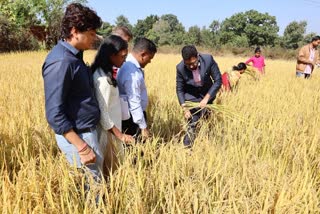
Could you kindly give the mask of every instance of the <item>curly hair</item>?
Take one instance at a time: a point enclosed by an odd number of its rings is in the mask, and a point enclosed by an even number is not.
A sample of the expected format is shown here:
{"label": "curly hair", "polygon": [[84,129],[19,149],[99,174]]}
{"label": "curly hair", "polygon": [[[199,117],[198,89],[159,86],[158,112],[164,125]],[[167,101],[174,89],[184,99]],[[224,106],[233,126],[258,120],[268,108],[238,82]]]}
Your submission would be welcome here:
{"label": "curly hair", "polygon": [[69,5],[68,5],[65,12],[61,25],[61,36],[59,36],[63,39],[69,39],[71,36],[71,30],[73,27],[78,30],[78,31],[83,32],[90,30],[94,30],[100,28],[102,24],[102,20],[101,19],[96,13],[96,12],[87,7],[84,6],[78,3],[73,3]]}

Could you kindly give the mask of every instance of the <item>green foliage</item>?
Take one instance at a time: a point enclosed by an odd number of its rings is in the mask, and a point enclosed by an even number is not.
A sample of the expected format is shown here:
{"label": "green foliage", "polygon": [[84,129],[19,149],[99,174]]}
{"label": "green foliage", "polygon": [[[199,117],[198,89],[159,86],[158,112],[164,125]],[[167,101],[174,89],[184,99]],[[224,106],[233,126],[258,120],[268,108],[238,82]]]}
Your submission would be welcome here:
{"label": "green foliage", "polygon": [[[25,35],[23,40],[29,38],[34,42],[28,42],[30,46],[30,44],[35,44],[35,39],[31,30],[35,26],[44,28],[42,34],[45,34],[45,44],[46,48],[51,48],[58,41],[60,34],[60,25],[63,15],[65,7],[72,2],[77,2],[85,4],[88,1],[84,0],[77,0],[75,1],[69,0],[7,0],[2,0],[0,3],[0,12],[7,20],[10,24],[13,37],[19,37],[19,35]],[[25,45],[17,45],[19,51],[21,47],[25,47]],[[9,37],[5,37],[7,38],[6,43],[11,43]]]}
{"label": "green foliage", "polygon": [[311,42],[312,38],[315,36],[317,36],[317,34],[313,32],[310,33],[305,35],[304,37],[301,45],[303,45]]}
{"label": "green foliage", "polygon": [[133,34],[135,38],[144,37],[148,34],[148,32],[152,29],[154,24],[159,20],[159,17],[156,15],[150,15],[145,18],[146,19],[140,20],[139,19],[133,29]]}
{"label": "green foliage", "polygon": [[112,25],[108,22],[103,22],[102,26],[101,27],[97,32],[97,34],[101,36],[106,37],[111,34],[112,30],[114,26]]}
{"label": "green foliage", "polygon": [[13,25],[8,19],[3,16],[0,15],[0,52],[20,51],[27,50],[35,50],[39,48],[39,45],[35,38],[33,37],[31,33],[27,31],[25,32],[24,32],[22,27],[21,26]]}
{"label": "green foliage", "polygon": [[160,17],[159,21],[155,22],[153,25],[152,29],[147,33],[147,37],[151,39],[157,44],[161,46],[162,45],[179,45],[183,44],[185,35],[185,30],[182,24],[181,24],[176,16],[172,14],[165,14]]}
{"label": "green foliage", "polygon": [[306,30],[307,23],[306,21],[296,22],[298,21],[294,21],[290,23],[289,23],[285,29],[283,37],[282,36],[281,46],[290,49],[296,49],[299,47],[299,43],[301,43],[304,38],[304,34]]}
{"label": "green foliage", "polygon": [[116,18],[115,26],[123,26],[127,27],[131,32],[133,28],[128,19],[128,18],[123,15],[121,15]]}
{"label": "green foliage", "polygon": [[187,44],[200,45],[201,43],[201,31],[199,27],[197,26],[194,26],[190,27],[186,35],[185,42]]}
{"label": "green foliage", "polygon": [[266,46],[270,45],[273,46],[276,38],[278,37],[277,32],[279,31],[279,27],[277,25],[276,19],[274,16],[270,16],[267,12],[263,14],[251,9],[250,11],[238,13],[224,20],[221,25],[221,41],[223,44],[232,43],[232,39],[239,39],[243,42],[246,41],[242,38],[247,37],[248,43],[251,46]]}

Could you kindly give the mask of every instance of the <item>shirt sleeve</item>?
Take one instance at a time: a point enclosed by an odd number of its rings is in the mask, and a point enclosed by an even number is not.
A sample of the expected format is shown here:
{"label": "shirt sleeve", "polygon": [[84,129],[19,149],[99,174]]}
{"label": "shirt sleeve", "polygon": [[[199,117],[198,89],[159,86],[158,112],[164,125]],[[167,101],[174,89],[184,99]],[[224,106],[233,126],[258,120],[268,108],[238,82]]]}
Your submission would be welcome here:
{"label": "shirt sleeve", "polygon": [[182,75],[178,68],[177,67],[176,76],[176,91],[180,105],[184,104],[185,102],[184,91],[185,83]]}
{"label": "shirt sleeve", "polygon": [[210,76],[211,76],[213,80],[213,84],[209,90],[208,93],[209,94],[211,98],[215,99],[216,95],[220,88],[222,83],[221,73],[217,64],[213,58],[211,56],[212,62],[210,69]]}
{"label": "shirt sleeve", "polygon": [[248,63],[253,62],[253,58],[252,57],[248,59],[245,63],[246,64],[250,64]]}
{"label": "shirt sleeve", "polygon": [[66,100],[71,83],[72,82],[71,67],[69,63],[66,63],[62,60],[46,65],[46,63],[43,67],[43,72],[45,95],[45,99],[46,117],[49,124],[52,128],[56,134],[63,134],[73,128],[73,126],[71,122],[66,115]]}
{"label": "shirt sleeve", "polygon": [[303,63],[308,64],[310,62],[308,58],[307,60],[305,53],[306,51],[306,47],[302,47],[299,51],[298,54],[298,58],[297,56],[298,61],[299,61]]}
{"label": "shirt sleeve", "polygon": [[110,117],[110,113],[111,113],[109,109],[111,94],[111,87],[114,87],[108,83],[106,77],[100,77],[102,76],[96,77],[95,75],[94,82],[95,94],[98,101],[99,106],[100,110],[100,123],[103,129],[105,130],[109,130],[114,126],[114,122],[112,121]]}
{"label": "shirt sleeve", "polygon": [[137,73],[131,73],[125,81],[124,83],[124,87],[128,98],[129,109],[131,114],[133,118],[133,122],[137,124],[138,124],[139,128],[142,129],[148,128],[144,117],[142,105],[141,107],[141,81],[143,81],[142,77],[140,78]]}

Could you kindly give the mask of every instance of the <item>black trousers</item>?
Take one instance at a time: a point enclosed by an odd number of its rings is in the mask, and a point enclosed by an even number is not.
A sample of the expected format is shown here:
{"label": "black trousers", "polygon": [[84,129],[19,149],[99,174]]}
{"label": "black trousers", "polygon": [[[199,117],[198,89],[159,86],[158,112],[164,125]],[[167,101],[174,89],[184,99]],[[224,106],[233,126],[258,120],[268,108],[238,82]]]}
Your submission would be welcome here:
{"label": "black trousers", "polygon": [[201,110],[200,108],[194,108],[190,110],[192,117],[188,119],[188,123],[187,132],[183,140],[184,146],[188,147],[192,147],[193,144],[196,137],[196,129],[200,119],[203,118],[207,118],[209,115],[209,110],[205,108]]}
{"label": "black trousers", "polygon": [[[141,130],[138,125],[139,124],[134,123],[133,120],[131,113],[130,114],[130,118],[127,120],[123,120],[122,123],[122,127],[123,133],[130,135],[131,135],[135,138],[138,138],[141,134]],[[145,111],[143,111],[144,117],[147,123],[147,116]]]}

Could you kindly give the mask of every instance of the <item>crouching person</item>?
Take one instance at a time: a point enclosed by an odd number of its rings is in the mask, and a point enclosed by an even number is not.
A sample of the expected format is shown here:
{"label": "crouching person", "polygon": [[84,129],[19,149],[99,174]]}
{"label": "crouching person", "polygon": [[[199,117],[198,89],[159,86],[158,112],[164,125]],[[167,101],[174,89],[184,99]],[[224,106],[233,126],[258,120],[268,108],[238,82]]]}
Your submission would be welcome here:
{"label": "crouching person", "polygon": [[[191,147],[193,144],[196,136],[195,131],[198,121],[208,113],[207,109],[205,108],[207,104],[211,104],[215,98],[221,86],[221,75],[217,64],[211,55],[198,53],[196,47],[192,45],[189,45],[182,48],[182,56],[183,60],[176,66],[176,91],[180,105],[184,110],[184,115],[188,122],[187,132],[184,138],[183,142],[186,147]],[[189,101],[199,103],[198,107],[190,109],[186,108],[186,101]]]}

